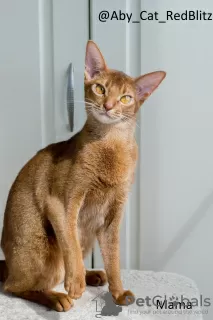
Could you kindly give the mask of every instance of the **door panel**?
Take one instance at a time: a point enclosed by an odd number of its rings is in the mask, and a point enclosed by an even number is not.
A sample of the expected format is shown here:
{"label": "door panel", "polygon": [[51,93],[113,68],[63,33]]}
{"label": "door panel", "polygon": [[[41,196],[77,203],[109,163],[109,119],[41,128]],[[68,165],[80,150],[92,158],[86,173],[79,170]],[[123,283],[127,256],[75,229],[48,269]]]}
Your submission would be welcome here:
{"label": "door panel", "polygon": [[[131,12],[135,15],[140,9],[140,1],[135,0],[133,6],[131,0],[127,1],[119,0],[116,1],[110,0],[107,3],[103,0],[92,0],[91,5],[91,23],[92,39],[99,45],[109,67],[113,69],[121,70],[133,76],[137,76],[140,75],[140,52],[139,48],[140,40],[140,25],[129,24],[124,21],[119,21],[115,19],[104,22],[99,21],[99,13],[104,10],[109,12],[112,16],[113,11]],[[138,252],[139,244],[139,209],[138,205],[139,189],[139,168],[137,168],[134,185],[132,188],[126,207],[122,224],[120,239],[121,247],[121,251],[120,255],[122,268],[137,268],[139,264],[139,256]],[[103,263],[98,246],[96,244],[95,253],[95,267],[102,267]],[[139,121],[136,128],[136,136],[138,143],[140,140],[140,134]]]}
{"label": "door panel", "polygon": [[[0,134],[1,153],[0,162],[0,230],[1,232],[5,205],[9,189],[19,170],[38,150],[50,143],[67,139],[80,129],[85,120],[84,103],[75,104],[75,130],[72,134],[69,129],[66,102],[66,73],[69,63],[73,63],[75,70],[75,100],[84,100],[83,78],[85,47],[88,36],[88,2],[83,0],[76,2],[65,0],[60,1],[42,0],[22,0],[18,1],[12,0],[0,0],[0,33],[1,43],[0,66]],[[91,258],[86,261],[89,266]]]}
{"label": "door panel", "polygon": [[[69,138],[81,129],[86,119],[84,100],[84,76],[85,54],[85,49],[89,36],[89,5],[88,0],[73,1],[67,0],[61,1],[53,1],[50,5],[50,11],[52,11],[52,55],[54,75],[53,82],[53,100],[54,104],[55,126],[56,141],[65,140]],[[74,132],[70,132],[67,110],[66,101],[67,75],[68,66],[71,62],[74,67],[74,92],[75,96],[74,123]],[[85,260],[85,264],[87,267],[91,267],[91,254]]]}
{"label": "door panel", "polygon": [[75,101],[75,111],[74,132],[79,131],[83,125],[86,119],[84,103],[84,85],[83,81],[85,58],[85,49],[89,34],[89,8],[88,1],[81,0],[77,1],[64,0],[62,1],[53,1],[53,46],[54,90],[55,119],[56,135],[57,142],[58,141],[69,138],[72,134],[69,129],[66,105],[66,89],[67,81],[66,72],[69,64],[71,61],[74,67]]}
{"label": "door panel", "polygon": [[10,187],[17,173],[26,161],[33,156],[36,151],[42,147],[43,141],[41,120],[43,111],[41,108],[40,81],[40,68],[39,35],[38,20],[39,10],[37,1],[22,0],[18,2],[0,0],[0,33],[1,43],[0,66],[0,140],[1,147],[0,168],[0,174],[1,178],[0,183],[0,226],[2,226],[2,222],[6,198]]}

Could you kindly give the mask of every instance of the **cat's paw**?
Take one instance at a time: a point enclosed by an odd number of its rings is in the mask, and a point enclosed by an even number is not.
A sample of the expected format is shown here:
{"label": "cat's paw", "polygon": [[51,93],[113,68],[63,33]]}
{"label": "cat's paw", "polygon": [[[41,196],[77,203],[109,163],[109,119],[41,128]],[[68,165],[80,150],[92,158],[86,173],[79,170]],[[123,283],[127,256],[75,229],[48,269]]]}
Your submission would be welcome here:
{"label": "cat's paw", "polygon": [[124,290],[122,294],[118,293],[114,294],[112,292],[113,299],[115,303],[116,304],[121,305],[125,305],[123,306],[133,304],[135,300],[135,297],[133,293],[129,290]]}
{"label": "cat's paw", "polygon": [[106,284],[107,280],[106,273],[104,271],[100,270],[87,270],[86,273],[86,284],[90,286],[102,286]]}
{"label": "cat's paw", "polygon": [[68,293],[68,296],[72,298],[72,299],[76,299],[80,298],[85,290],[86,286],[85,275],[85,271],[83,270],[82,272],[75,274],[72,276],[69,275],[65,276],[65,280],[64,285],[65,289]]}

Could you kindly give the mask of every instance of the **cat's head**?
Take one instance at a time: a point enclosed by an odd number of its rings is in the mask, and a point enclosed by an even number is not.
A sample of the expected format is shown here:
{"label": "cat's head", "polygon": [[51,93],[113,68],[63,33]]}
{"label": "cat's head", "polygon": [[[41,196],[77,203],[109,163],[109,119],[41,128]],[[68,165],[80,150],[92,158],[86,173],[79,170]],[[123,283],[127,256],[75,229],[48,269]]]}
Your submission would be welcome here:
{"label": "cat's head", "polygon": [[134,119],[139,108],[142,104],[160,84],[167,74],[162,71],[158,71],[143,75],[136,78],[132,78],[124,73],[119,71],[108,69],[104,59],[97,45],[92,41],[88,41],[86,50],[85,71],[85,94],[86,110],[88,114],[102,123],[109,124],[121,122],[127,122],[131,119]]}

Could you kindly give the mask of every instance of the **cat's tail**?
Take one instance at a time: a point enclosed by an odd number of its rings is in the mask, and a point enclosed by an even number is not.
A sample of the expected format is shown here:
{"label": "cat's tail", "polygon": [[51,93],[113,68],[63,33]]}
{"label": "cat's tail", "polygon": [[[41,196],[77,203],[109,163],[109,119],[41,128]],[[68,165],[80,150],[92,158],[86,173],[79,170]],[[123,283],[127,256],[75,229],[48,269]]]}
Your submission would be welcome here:
{"label": "cat's tail", "polygon": [[8,275],[8,271],[7,266],[5,261],[1,260],[0,261],[0,282],[3,282],[7,279]]}

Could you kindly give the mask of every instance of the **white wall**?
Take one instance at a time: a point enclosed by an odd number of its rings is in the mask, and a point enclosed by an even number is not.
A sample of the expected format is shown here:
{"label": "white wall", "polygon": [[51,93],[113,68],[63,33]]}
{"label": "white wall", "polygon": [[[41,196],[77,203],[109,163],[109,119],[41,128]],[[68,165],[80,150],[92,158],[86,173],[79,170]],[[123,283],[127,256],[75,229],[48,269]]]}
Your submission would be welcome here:
{"label": "white wall", "polygon": [[[213,77],[212,73],[213,65],[213,45],[211,41],[213,26],[213,21],[191,21],[186,22],[177,21],[164,24],[152,23],[143,23],[141,30],[141,69],[143,73],[158,69],[167,70],[167,78],[159,89],[144,106],[141,116],[142,137],[141,154],[141,257],[140,268],[170,271],[180,273],[190,277],[196,281],[201,292],[213,300],[212,278],[213,258],[211,247],[213,240],[212,228],[213,224],[213,155],[212,141],[213,131]],[[208,0],[202,2],[193,0],[187,1],[148,1],[141,1],[141,6],[147,10],[155,10],[162,13],[166,10],[181,11],[188,9],[206,9],[206,11],[213,12],[213,2]],[[209,313],[209,319],[213,317]]]}
{"label": "white wall", "polygon": [[[202,294],[213,299],[212,279],[213,257],[211,250],[213,218],[213,153],[212,143],[213,129],[213,78],[212,74],[213,66],[213,45],[211,41],[213,28],[213,21],[173,21],[162,24],[155,22],[143,22],[139,24],[129,24],[122,21],[109,21],[102,23],[98,21],[98,13],[102,10],[133,13],[134,17],[139,17],[140,10],[146,10],[152,12],[157,11],[163,21],[167,9],[179,12],[187,9],[202,10],[213,12],[213,2],[209,0],[200,1],[196,0],[181,1],[171,0],[137,0],[115,1],[93,0],[93,39],[98,42],[110,67],[124,70],[134,76],[161,69],[167,71],[167,77],[159,88],[144,105],[140,113],[139,122],[140,128],[136,132],[138,142],[140,146],[140,158],[137,174],[139,175],[129,199],[121,237],[121,245],[123,254],[122,261],[122,267],[170,271],[185,275],[195,280]],[[209,315],[206,319],[212,319],[212,313],[209,309]]]}

